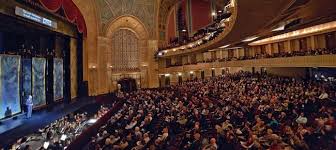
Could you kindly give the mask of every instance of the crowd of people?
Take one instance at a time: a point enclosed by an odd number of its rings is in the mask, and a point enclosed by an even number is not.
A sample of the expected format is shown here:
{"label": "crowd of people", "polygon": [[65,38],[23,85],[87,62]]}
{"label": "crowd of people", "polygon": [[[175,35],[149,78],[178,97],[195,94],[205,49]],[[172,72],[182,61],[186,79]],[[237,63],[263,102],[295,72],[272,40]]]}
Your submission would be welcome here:
{"label": "crowd of people", "polygon": [[24,137],[19,139],[12,145],[11,150],[34,150],[38,149],[59,150],[64,150],[78,135],[90,125],[90,120],[96,120],[100,118],[109,111],[109,108],[105,106],[101,106],[97,112],[93,116],[89,116],[87,112],[80,113],[74,114],[69,114],[59,119],[47,126],[39,130],[35,133]]}
{"label": "crowd of people", "polygon": [[310,149],[314,150],[321,149],[336,149],[336,125],[335,88],[333,83],[318,81],[307,81],[299,79],[266,75],[252,74],[248,72],[241,72],[233,74],[227,74],[209,79],[189,81],[182,84],[161,89],[154,89],[140,90],[130,93],[118,93],[119,100],[124,103],[122,108],[110,118],[107,124],[100,128],[97,136],[92,137],[91,141],[86,148],[92,150],[125,149],[156,149],[160,150],[165,149],[209,150],[220,149],[270,149],[274,150],[287,149]]}
{"label": "crowd of people", "polygon": [[223,32],[225,27],[224,21],[231,16],[231,13],[227,12],[217,16],[213,23],[197,31],[190,37],[176,37],[172,39],[170,39],[170,42],[166,45],[158,49],[158,52],[168,49],[169,49],[185,45],[195,42],[192,47],[188,46],[186,46],[186,49],[190,49],[204,44],[216,38],[219,34]]}
{"label": "crowd of people", "polygon": [[293,57],[296,56],[312,56],[325,55],[336,54],[336,48],[330,49],[325,48],[321,48],[319,49],[305,50],[295,51],[289,52],[291,51],[285,52],[275,53],[271,55],[269,54],[264,53],[262,54],[256,54],[253,56],[245,56],[237,57],[219,58],[211,58],[199,61],[190,62],[183,64],[182,65],[182,61],[178,61],[173,64],[170,64],[166,66],[169,67],[173,67],[185,65],[194,65],[200,63],[210,63],[218,61],[219,62],[233,61],[246,60],[260,59],[273,58]]}

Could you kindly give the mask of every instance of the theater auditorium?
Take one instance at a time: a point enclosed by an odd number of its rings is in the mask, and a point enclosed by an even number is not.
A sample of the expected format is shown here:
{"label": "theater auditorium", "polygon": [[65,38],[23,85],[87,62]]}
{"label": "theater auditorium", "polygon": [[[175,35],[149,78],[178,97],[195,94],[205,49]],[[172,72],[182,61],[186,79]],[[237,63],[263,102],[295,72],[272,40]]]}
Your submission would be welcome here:
{"label": "theater auditorium", "polygon": [[336,150],[336,0],[331,0],[0,0],[0,150]]}

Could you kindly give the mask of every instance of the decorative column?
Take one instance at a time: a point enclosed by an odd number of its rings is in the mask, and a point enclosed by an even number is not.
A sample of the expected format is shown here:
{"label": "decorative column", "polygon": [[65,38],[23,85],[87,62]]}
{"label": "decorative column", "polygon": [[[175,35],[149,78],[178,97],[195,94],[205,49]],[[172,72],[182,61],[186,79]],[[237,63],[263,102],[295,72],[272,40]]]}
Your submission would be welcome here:
{"label": "decorative column", "polygon": [[266,47],[266,52],[268,55],[272,55],[272,45],[271,44],[267,44]]}
{"label": "decorative column", "polygon": [[154,60],[154,57],[153,57],[158,47],[158,41],[156,40],[149,40],[148,43],[148,57],[151,59],[148,59],[148,82],[149,88],[154,88],[159,87],[158,69],[158,64],[156,60]]}
{"label": "decorative column", "polygon": [[315,36],[313,35],[309,37],[310,40],[308,42],[308,48],[312,49],[312,50],[316,49],[315,40]]}
{"label": "decorative column", "polygon": [[291,52],[294,50],[291,49],[291,45],[289,40],[285,41],[284,44],[285,52]]}
{"label": "decorative column", "polygon": [[[106,81],[110,81],[111,80],[109,76],[108,75],[108,70],[110,70],[110,65],[108,65],[107,61],[111,59],[108,58],[109,55],[107,54],[111,53],[111,39],[104,37],[98,37],[98,51],[97,70],[96,83],[98,83],[99,86],[97,86],[97,93],[95,94],[104,94],[109,92],[109,88],[107,88],[111,86],[111,83]],[[113,65],[112,63],[111,65]]]}
{"label": "decorative column", "polygon": [[272,44],[273,52],[274,53],[279,53],[279,50],[278,43],[274,43]]}

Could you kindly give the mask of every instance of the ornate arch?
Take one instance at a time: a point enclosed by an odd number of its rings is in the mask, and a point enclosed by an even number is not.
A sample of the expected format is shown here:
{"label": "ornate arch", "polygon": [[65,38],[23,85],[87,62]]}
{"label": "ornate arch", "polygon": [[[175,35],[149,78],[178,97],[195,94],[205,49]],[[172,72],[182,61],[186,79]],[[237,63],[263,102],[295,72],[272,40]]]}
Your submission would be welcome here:
{"label": "ornate arch", "polygon": [[[114,80],[106,86],[110,89],[115,89],[115,81],[114,81],[116,77],[120,77],[122,75],[130,74],[141,77],[136,80],[143,87],[148,87],[148,76],[146,73],[148,69],[149,56],[148,53],[148,43],[150,36],[150,34],[143,22],[140,21],[137,17],[130,15],[123,15],[109,22],[103,32],[102,31],[101,44],[102,48],[100,48],[100,52],[105,62],[110,64],[103,64],[104,62],[102,62],[101,66],[107,65],[106,73],[105,77],[107,79]],[[118,44],[113,41],[113,35],[118,32],[125,29],[134,33],[138,40],[138,45],[136,46],[138,51],[138,69],[132,69],[132,67],[128,68],[130,69],[124,68],[117,68],[121,65],[118,63],[114,63],[112,59],[116,59],[111,57],[111,60],[109,56],[114,54],[114,46],[121,47]],[[123,64],[120,66],[128,66]],[[131,51],[130,54],[134,54]],[[134,55],[128,55],[131,57]],[[133,64],[130,66],[134,66]]]}
{"label": "ornate arch", "polygon": [[105,32],[104,33],[105,37],[109,38],[111,37],[113,33],[122,28],[126,28],[136,33],[136,34],[140,40],[148,40],[149,36],[149,33],[147,29],[143,23],[137,18],[133,16],[129,15],[123,15],[125,16],[121,16],[110,22],[107,27]]}
{"label": "ornate arch", "polygon": [[167,19],[168,21],[169,14],[173,7],[174,6],[178,3],[179,0],[161,0],[160,3],[158,13],[158,36],[159,41],[164,41],[166,37]]}

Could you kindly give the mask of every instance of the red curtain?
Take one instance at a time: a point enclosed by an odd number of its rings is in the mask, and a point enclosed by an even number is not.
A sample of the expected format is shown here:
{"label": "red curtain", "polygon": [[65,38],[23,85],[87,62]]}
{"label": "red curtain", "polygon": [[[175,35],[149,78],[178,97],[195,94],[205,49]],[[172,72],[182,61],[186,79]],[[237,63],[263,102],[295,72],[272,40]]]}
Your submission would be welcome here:
{"label": "red curtain", "polygon": [[63,8],[66,16],[68,20],[69,21],[73,23],[73,21],[74,23],[80,13],[79,12],[78,8],[76,6],[72,1],[73,0],[64,0],[63,3]]}
{"label": "red curtain", "polygon": [[85,21],[83,16],[80,14],[79,14],[76,21],[77,23],[77,27],[79,32],[82,33],[84,33],[82,34],[86,37],[87,32],[86,27]]}
{"label": "red curtain", "polygon": [[64,13],[69,22],[74,23],[75,23],[77,27],[79,32],[86,36],[87,31],[86,26],[86,24],[84,18],[80,12],[80,11],[76,5],[74,4],[72,0],[39,0],[42,5],[48,10],[52,12],[56,12],[57,11],[61,8],[63,8]]}
{"label": "red curtain", "polygon": [[39,0],[42,5],[50,11],[53,12],[55,12],[60,9],[61,5],[62,7],[63,0]]}

